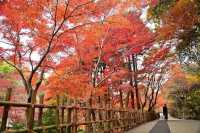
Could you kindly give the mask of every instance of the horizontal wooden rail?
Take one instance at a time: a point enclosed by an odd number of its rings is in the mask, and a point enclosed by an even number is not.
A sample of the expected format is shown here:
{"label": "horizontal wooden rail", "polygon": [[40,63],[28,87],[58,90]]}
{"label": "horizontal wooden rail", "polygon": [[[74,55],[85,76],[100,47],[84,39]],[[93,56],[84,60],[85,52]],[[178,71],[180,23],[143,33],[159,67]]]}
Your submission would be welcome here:
{"label": "horizontal wooden rail", "polygon": [[[7,106],[18,107],[22,108],[20,107],[31,107],[31,106],[35,108],[55,108],[56,110],[57,106],[55,105],[51,105],[37,104],[23,103],[19,103],[4,101],[0,101],[0,106]],[[112,108],[108,109],[110,108],[106,108],[90,107],[82,107],[74,105],[70,105],[72,106],[59,106],[59,108],[68,109],[72,108],[73,109],[89,110],[92,109],[92,110],[96,110],[111,111],[126,112],[137,112],[134,110],[120,109]]]}

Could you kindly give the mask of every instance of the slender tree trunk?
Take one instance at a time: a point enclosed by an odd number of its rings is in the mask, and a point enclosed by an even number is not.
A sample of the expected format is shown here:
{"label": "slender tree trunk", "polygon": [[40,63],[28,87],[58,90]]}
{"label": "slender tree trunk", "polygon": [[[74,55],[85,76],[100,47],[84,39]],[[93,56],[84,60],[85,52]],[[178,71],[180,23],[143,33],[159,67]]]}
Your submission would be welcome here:
{"label": "slender tree trunk", "polygon": [[150,102],[149,100],[149,104],[148,111],[151,111],[152,109],[152,104],[154,97],[154,90],[152,90]]}
{"label": "slender tree trunk", "polygon": [[135,107],[134,94],[133,90],[131,90],[130,94],[131,92],[131,101],[132,109],[136,108]]}
{"label": "slender tree trunk", "polygon": [[152,83],[153,76],[149,77],[148,78],[148,83],[147,87],[145,91],[144,103],[142,105],[142,109],[143,111],[147,103],[148,94],[150,89],[151,81]]}
{"label": "slender tree trunk", "polygon": [[125,102],[125,108],[128,108],[129,103],[130,91],[131,90],[129,90],[126,97]]}
{"label": "slender tree trunk", "polygon": [[147,100],[149,88],[148,86],[147,89],[145,93],[144,102],[142,105],[142,109],[143,111],[147,103]]}
{"label": "slender tree trunk", "polygon": [[[135,69],[134,64],[135,62],[134,61],[134,57],[132,54],[131,58],[129,55],[129,71],[131,72],[130,80],[130,84],[133,88],[134,87],[134,83],[133,82],[135,78],[134,76],[135,74]],[[135,106],[134,104],[135,104],[134,90],[131,89],[130,92],[127,93],[129,93],[127,98],[127,102],[130,102],[129,101],[129,94],[131,97],[131,105],[134,110]],[[134,72],[134,74],[133,76],[132,72]],[[125,104],[127,105],[128,103]]]}
{"label": "slender tree trunk", "polygon": [[120,95],[120,107],[123,108],[124,107],[123,98],[123,92],[120,90],[119,89]]}
{"label": "slender tree trunk", "polygon": [[158,88],[156,91],[156,93],[152,107],[153,109],[154,107],[157,103],[158,93],[160,89]]}
{"label": "slender tree trunk", "polygon": [[134,76],[133,74],[134,78],[134,85],[136,97],[136,101],[137,109],[140,109],[140,99],[138,87],[137,74],[137,61],[135,56],[133,55],[132,54],[133,66]]}

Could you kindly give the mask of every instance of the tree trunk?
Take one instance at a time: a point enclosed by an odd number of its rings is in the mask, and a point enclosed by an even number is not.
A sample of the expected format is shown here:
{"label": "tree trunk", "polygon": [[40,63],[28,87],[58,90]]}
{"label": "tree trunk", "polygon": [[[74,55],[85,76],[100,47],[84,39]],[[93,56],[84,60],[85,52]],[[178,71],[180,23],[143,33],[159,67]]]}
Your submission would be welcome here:
{"label": "tree trunk", "polygon": [[132,109],[136,108],[135,107],[134,94],[133,90],[131,90],[131,101]]}
{"label": "tree trunk", "polygon": [[120,107],[123,108],[124,107],[123,100],[123,92],[120,90],[119,89],[120,95]]}
{"label": "tree trunk", "polygon": [[[35,111],[34,107],[30,106],[32,107],[27,108],[26,111],[26,127],[31,130],[33,128],[34,116]],[[27,102],[31,104],[35,104],[36,102],[36,97],[37,91],[32,90],[34,89],[29,89],[29,92]]]}
{"label": "tree trunk", "polygon": [[134,78],[134,86],[135,90],[136,98],[137,109],[140,109],[140,101],[138,87],[137,74],[137,61],[135,56],[133,55],[132,54],[133,66],[134,76],[133,74]]}
{"label": "tree trunk", "polygon": [[128,108],[129,102],[130,90],[129,90],[127,94],[126,100],[125,103],[125,108]]}
{"label": "tree trunk", "polygon": [[148,111],[151,111],[152,109],[152,104],[154,97],[154,90],[152,90],[150,102],[149,100],[149,104]]}

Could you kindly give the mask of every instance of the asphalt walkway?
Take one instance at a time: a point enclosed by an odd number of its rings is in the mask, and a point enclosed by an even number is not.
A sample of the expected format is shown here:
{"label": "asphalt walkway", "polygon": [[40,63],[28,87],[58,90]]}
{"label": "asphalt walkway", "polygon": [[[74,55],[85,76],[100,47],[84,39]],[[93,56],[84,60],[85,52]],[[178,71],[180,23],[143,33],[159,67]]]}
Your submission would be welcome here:
{"label": "asphalt walkway", "polygon": [[165,120],[162,120],[158,121],[156,125],[153,127],[149,133],[171,133],[170,130],[170,129],[166,121]]}
{"label": "asphalt walkway", "polygon": [[175,119],[171,119],[167,121],[163,120],[156,120],[148,123],[142,124],[144,125],[139,126],[132,130],[127,132],[128,133],[200,133],[200,121],[190,120],[183,120]]}

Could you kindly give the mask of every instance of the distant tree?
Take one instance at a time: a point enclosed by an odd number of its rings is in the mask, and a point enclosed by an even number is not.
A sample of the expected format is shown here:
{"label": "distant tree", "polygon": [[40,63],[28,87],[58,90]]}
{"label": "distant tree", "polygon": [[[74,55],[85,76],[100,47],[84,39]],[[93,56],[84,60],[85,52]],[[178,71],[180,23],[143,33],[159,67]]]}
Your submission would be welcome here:
{"label": "distant tree", "polygon": [[171,74],[172,77],[168,80],[166,84],[165,89],[168,89],[168,93],[167,94],[172,100],[171,110],[173,115],[175,115],[176,117],[195,118],[196,116],[196,120],[199,117],[197,112],[200,110],[198,110],[199,102],[195,100],[198,100],[199,98],[198,99],[199,91],[199,77],[193,73],[192,73],[189,71],[187,71],[180,67],[180,65],[176,65],[172,70],[173,71]]}
{"label": "distant tree", "polygon": [[178,55],[181,62],[189,64],[190,63],[195,63],[199,65],[199,60],[200,55],[199,46],[200,40],[199,42],[200,32],[200,23],[199,19],[200,15],[199,10],[200,12],[200,4],[199,0],[192,0],[194,1],[188,0],[170,0],[164,1],[160,0],[156,6],[149,9],[149,18],[152,20],[156,20],[153,22],[158,22],[157,33],[159,34],[158,38],[161,40],[165,40],[167,44],[169,41],[172,45],[172,47],[176,47],[176,51]]}

